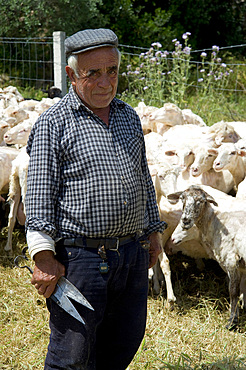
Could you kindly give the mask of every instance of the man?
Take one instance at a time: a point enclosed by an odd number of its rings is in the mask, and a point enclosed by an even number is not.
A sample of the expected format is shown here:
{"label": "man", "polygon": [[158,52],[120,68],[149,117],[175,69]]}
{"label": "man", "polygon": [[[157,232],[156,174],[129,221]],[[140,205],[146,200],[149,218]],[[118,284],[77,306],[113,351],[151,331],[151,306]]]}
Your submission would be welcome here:
{"label": "man", "polygon": [[[146,321],[148,282],[148,267],[154,266],[161,251],[160,234],[167,224],[160,222],[153,186],[146,161],[143,135],[139,118],[131,107],[115,98],[120,58],[117,36],[109,29],[82,30],[67,38],[64,44],[69,61],[66,70],[72,84],[68,94],[38,119],[29,137],[27,151],[30,155],[26,201],[26,216],[27,239],[30,255],[35,261],[32,283],[42,296],[49,298],[54,290],[59,277],[65,275],[83,294],[93,307],[94,312],[79,304],[73,303],[85,321],[84,326],[48,299],[47,304],[50,312],[51,335],[44,369],[91,369],[124,370],[134,357],[144,335]],[[147,236],[150,243],[147,249]]]}

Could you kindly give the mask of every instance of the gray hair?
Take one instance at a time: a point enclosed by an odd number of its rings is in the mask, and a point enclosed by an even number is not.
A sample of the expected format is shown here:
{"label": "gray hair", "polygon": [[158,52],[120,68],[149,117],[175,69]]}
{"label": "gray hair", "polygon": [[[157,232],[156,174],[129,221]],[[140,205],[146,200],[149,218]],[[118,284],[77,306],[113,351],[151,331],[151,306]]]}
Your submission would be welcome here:
{"label": "gray hair", "polygon": [[[79,78],[78,63],[78,54],[73,54],[69,56],[68,59],[67,63],[69,67],[73,70],[77,78]],[[119,68],[121,60],[121,54],[117,47],[116,49],[118,57],[118,68]]]}

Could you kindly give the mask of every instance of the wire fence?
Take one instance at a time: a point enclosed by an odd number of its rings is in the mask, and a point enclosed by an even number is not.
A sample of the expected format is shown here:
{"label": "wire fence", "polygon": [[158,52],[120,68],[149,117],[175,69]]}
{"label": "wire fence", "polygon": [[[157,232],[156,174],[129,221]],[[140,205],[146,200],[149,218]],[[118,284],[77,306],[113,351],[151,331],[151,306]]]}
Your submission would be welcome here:
{"label": "wire fence", "polygon": [[0,82],[6,83],[14,81],[19,85],[24,87],[31,86],[40,89],[45,89],[49,86],[52,86],[54,82],[53,63],[53,39],[51,36],[50,38],[40,39],[31,38],[27,39],[21,38],[0,38]]}
{"label": "wire fence", "polygon": [[[50,37],[40,39],[34,38],[10,38],[2,37],[0,40],[0,84],[9,84],[14,83],[23,87],[34,87],[37,89],[47,90],[50,86],[54,85],[54,67],[57,62],[54,58],[54,39]],[[231,68],[234,76],[233,83],[226,91],[231,91],[237,93],[246,93],[246,87],[239,77],[244,75],[244,82],[246,79],[246,64],[242,63],[236,63],[228,64],[226,65]],[[150,49],[134,46],[120,44],[119,48],[124,58],[125,62],[121,69],[122,73],[128,63],[130,64],[133,58],[138,58],[140,54],[148,51]],[[197,74],[197,82],[199,78],[199,72],[201,68],[201,61],[198,60],[201,52],[209,51],[213,49],[191,50],[192,59],[190,62]],[[228,51],[237,49],[238,52],[245,50],[246,44],[223,47],[219,50]],[[193,88],[199,89],[199,84],[193,84]],[[61,65],[63,66],[65,71],[65,65]]]}

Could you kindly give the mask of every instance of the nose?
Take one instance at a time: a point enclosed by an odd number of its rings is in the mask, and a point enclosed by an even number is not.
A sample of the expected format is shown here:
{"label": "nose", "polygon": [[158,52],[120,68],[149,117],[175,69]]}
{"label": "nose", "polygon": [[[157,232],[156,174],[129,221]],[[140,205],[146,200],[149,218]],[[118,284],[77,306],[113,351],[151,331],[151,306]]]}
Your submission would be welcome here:
{"label": "nose", "polygon": [[182,225],[183,229],[188,229],[190,224],[190,220],[188,216],[187,218],[187,216],[183,214],[182,219]]}
{"label": "nose", "polygon": [[110,78],[108,74],[107,73],[103,73],[100,77],[98,81],[98,86],[105,88],[111,85],[110,80]]}

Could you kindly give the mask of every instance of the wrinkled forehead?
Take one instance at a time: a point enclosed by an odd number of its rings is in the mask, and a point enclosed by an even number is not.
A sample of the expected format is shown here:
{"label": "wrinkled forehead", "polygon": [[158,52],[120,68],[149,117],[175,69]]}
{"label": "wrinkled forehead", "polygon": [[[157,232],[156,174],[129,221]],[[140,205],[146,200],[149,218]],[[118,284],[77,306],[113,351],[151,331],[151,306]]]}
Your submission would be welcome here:
{"label": "wrinkled forehead", "polygon": [[112,47],[105,47],[97,49],[90,51],[86,51],[88,52],[78,54],[78,64],[79,68],[84,70],[93,69],[98,70],[96,69],[101,69],[107,67],[114,66],[114,65],[118,66],[119,61],[118,60],[118,54],[116,49]]}

